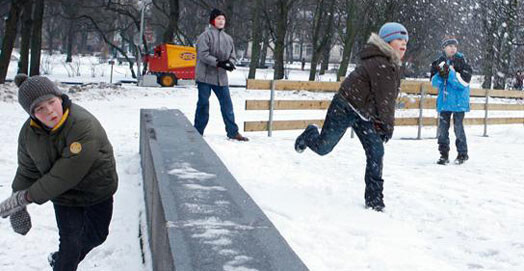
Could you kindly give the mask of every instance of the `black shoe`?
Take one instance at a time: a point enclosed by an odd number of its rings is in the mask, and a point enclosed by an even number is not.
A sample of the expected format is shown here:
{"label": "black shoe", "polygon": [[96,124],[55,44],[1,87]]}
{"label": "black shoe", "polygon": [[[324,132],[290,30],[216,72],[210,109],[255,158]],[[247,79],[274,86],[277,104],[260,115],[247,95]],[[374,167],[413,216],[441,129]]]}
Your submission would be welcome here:
{"label": "black shoe", "polygon": [[466,154],[459,154],[456,159],[455,162],[455,164],[462,164],[469,159],[469,156]]}
{"label": "black shoe", "polygon": [[302,153],[307,147],[306,142],[305,140],[308,134],[310,134],[313,129],[317,129],[319,128],[315,125],[311,124],[307,126],[307,127],[302,134],[299,135],[296,140],[294,145],[296,153]]}
{"label": "black shoe", "polygon": [[449,160],[448,155],[444,154],[441,154],[441,156],[437,162],[437,164],[441,165],[445,165],[449,163]]}
{"label": "black shoe", "polygon": [[385,206],[385,205],[382,199],[378,198],[377,199],[371,200],[366,200],[366,204],[365,202],[366,208],[371,209],[378,212],[382,212],[384,210]]}
{"label": "black shoe", "polygon": [[48,261],[50,266],[53,267],[54,267],[58,255],[58,251],[57,251],[50,253],[48,256]]}

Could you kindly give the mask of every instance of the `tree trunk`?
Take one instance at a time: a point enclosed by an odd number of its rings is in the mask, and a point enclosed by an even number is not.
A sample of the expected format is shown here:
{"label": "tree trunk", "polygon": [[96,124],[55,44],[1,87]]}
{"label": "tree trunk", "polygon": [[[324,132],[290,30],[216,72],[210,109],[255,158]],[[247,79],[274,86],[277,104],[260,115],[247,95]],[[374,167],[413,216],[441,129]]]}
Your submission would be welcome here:
{"label": "tree trunk", "polygon": [[[329,64],[330,56],[331,46],[325,46],[322,56],[321,68],[319,73],[320,75],[324,75],[327,69],[328,70],[329,68]],[[329,41],[328,43],[330,43]]]}
{"label": "tree trunk", "polygon": [[356,28],[353,21],[354,16],[355,12],[355,5],[353,0],[349,1],[346,1],[348,14],[346,20],[346,31],[344,39],[344,46],[342,58],[339,69],[337,75],[337,81],[340,81],[342,77],[345,77],[347,72],[351,56],[353,46],[355,41],[356,33]]}
{"label": "tree trunk", "polygon": [[163,34],[163,42],[173,42],[174,38],[176,32],[178,32],[178,23],[180,15],[180,11],[179,0],[169,0],[169,22]]}
{"label": "tree trunk", "polygon": [[[323,38],[320,38],[321,32],[324,32],[324,31],[321,31],[323,24],[323,20],[325,13],[325,9],[324,5],[327,0],[323,0],[317,4],[317,8],[315,13],[314,24],[314,30],[312,38],[313,53],[312,57],[311,68],[310,72],[309,81],[314,81],[316,77],[317,67],[319,59],[320,60],[322,52],[327,45],[328,47],[329,34],[323,36]],[[335,0],[329,0],[331,1],[330,5],[327,19],[328,19],[327,25],[325,29],[325,33],[331,33],[331,26],[333,18]]]}
{"label": "tree trunk", "polygon": [[54,30],[52,27],[52,22],[48,22],[48,23],[46,26],[46,30],[48,38],[47,42],[48,46],[48,54],[51,55],[53,54],[54,44],[55,31]]}
{"label": "tree trunk", "polygon": [[262,37],[261,33],[260,14],[259,16],[261,4],[261,0],[256,0],[252,15],[253,17],[252,35],[251,58],[249,70],[248,79],[255,79],[257,66],[259,62],[261,45],[260,45]]}
{"label": "tree trunk", "polygon": [[69,26],[67,34],[66,45],[66,53],[67,57],[66,58],[66,62],[68,63],[72,62],[73,46],[73,42],[75,34],[74,27],[74,20],[71,20]]}
{"label": "tree trunk", "polygon": [[485,9],[484,14],[482,19],[484,31],[486,39],[485,43],[483,69],[484,81],[481,88],[490,89],[492,83],[492,79],[494,71],[493,72],[494,48],[494,39],[493,35],[495,28],[495,22],[492,22],[488,16]]}
{"label": "tree trunk", "polygon": [[285,40],[287,29],[287,24],[289,9],[288,0],[279,0],[277,4],[279,12],[277,16],[276,31],[276,37],[274,53],[274,59],[275,63],[274,72],[274,79],[277,80],[284,78],[284,58]]}
{"label": "tree trunk", "polygon": [[263,44],[260,57],[259,67],[264,68],[266,65],[267,52],[269,44],[269,36],[267,31],[263,31]]}
{"label": "tree trunk", "polygon": [[40,60],[41,56],[42,34],[42,25],[44,8],[45,8],[44,0],[35,0],[34,12],[33,17],[32,35],[31,44],[31,57],[30,74],[31,76],[40,74]]}
{"label": "tree trunk", "polygon": [[31,32],[32,18],[31,20],[33,3],[32,0],[27,0],[23,7],[21,19],[22,20],[21,35],[20,52],[20,56],[18,64],[18,72],[16,73],[21,73],[28,74],[29,58],[29,50],[31,38]]}
{"label": "tree trunk", "polygon": [[0,84],[4,83],[11,57],[12,52],[14,45],[16,37],[17,31],[18,18],[21,11],[21,7],[17,0],[11,1],[11,5],[6,23],[5,32],[4,38],[2,44],[2,50],[0,54]]}

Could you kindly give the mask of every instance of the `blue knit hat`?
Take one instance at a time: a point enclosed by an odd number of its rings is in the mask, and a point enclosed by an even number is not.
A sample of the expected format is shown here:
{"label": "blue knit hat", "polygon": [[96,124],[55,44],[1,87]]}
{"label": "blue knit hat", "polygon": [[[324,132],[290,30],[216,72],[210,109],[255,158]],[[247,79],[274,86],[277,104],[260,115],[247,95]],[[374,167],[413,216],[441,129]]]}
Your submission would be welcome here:
{"label": "blue knit hat", "polygon": [[406,43],[409,39],[408,33],[406,29],[402,24],[394,22],[390,22],[386,23],[380,28],[379,35],[384,41],[389,43],[393,40],[398,39],[402,39],[406,41]]}
{"label": "blue knit hat", "polygon": [[444,48],[449,45],[458,45],[458,40],[454,38],[446,38],[448,39],[444,39],[441,46],[443,47],[441,48]]}

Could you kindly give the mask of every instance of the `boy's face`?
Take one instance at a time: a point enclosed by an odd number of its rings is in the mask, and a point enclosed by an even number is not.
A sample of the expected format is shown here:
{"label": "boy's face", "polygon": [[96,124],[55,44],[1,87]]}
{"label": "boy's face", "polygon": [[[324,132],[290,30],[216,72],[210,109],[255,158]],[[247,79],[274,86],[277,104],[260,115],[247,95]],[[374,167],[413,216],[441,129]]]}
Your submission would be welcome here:
{"label": "boy's face", "polygon": [[214,21],[214,26],[218,29],[222,29],[224,28],[226,23],[226,19],[225,16],[221,15],[219,16],[217,16]]}
{"label": "boy's face", "polygon": [[456,45],[454,44],[450,44],[452,45],[448,45],[445,47],[444,48],[445,53],[447,57],[451,57],[455,55],[456,54],[458,50]]}
{"label": "boy's face", "polygon": [[61,120],[63,115],[62,100],[60,97],[54,97],[43,101],[37,104],[34,109],[34,114],[37,119],[45,125],[50,128],[54,128]]}
{"label": "boy's face", "polygon": [[399,57],[401,59],[403,58],[406,51],[407,41],[403,39],[397,39],[390,41],[389,44],[392,47]]}

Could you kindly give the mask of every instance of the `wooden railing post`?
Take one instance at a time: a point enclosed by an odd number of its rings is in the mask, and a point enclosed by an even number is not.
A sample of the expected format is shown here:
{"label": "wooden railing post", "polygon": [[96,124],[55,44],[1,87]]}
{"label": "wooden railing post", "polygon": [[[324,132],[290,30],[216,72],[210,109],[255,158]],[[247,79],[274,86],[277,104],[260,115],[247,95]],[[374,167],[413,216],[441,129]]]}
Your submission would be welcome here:
{"label": "wooden railing post", "polygon": [[417,139],[421,140],[420,139],[422,138],[421,133],[422,133],[423,121],[423,116],[424,102],[425,90],[425,86],[423,82],[420,86],[420,91],[419,110],[419,115],[418,126]]}
{"label": "wooden railing post", "polygon": [[[485,106],[484,111],[485,109],[484,124],[484,131],[483,136],[485,137],[489,136],[487,134],[488,116],[489,97],[489,91],[487,88],[485,91]],[[493,88],[493,83],[492,81],[491,88],[492,90]]]}
{"label": "wooden railing post", "polygon": [[270,103],[269,117],[268,128],[268,137],[271,137],[272,135],[273,121],[274,103],[274,98],[275,84],[275,80],[271,80]]}

